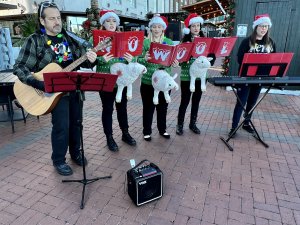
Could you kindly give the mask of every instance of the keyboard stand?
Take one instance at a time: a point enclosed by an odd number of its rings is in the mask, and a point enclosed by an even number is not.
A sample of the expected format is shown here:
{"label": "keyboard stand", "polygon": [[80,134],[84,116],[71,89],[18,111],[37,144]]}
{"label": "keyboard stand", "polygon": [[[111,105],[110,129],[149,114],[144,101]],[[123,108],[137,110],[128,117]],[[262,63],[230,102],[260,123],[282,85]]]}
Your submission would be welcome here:
{"label": "keyboard stand", "polygon": [[260,97],[256,103],[249,112],[247,115],[246,110],[247,109],[243,106],[242,105],[242,103],[239,97],[238,97],[236,89],[232,86],[231,86],[235,95],[236,95],[238,101],[241,106],[243,107],[244,115],[244,119],[238,126],[231,134],[227,139],[221,136],[220,139],[223,141],[230,151],[233,151],[233,149],[231,145],[230,146],[229,141],[244,124],[247,119],[249,120],[250,124],[254,131],[253,137],[255,138],[262,144],[267,148],[270,146],[264,142],[261,138],[256,129],[250,118],[251,113],[252,113],[265,97],[269,92],[271,88],[271,86],[269,86],[265,93]]}

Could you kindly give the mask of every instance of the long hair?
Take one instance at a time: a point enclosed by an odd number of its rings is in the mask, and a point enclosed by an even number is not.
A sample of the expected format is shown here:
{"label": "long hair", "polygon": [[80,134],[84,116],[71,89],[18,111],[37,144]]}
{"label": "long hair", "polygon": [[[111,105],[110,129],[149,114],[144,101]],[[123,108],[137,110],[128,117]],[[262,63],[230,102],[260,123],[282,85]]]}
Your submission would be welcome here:
{"label": "long hair", "polygon": [[[150,41],[150,42],[154,42],[154,38],[152,33],[150,30],[148,37]],[[163,43],[164,37],[164,33],[163,31],[160,37],[158,42],[161,43]]]}
{"label": "long hair", "polygon": [[[270,30],[268,29],[267,33],[263,36],[262,40],[265,46],[272,46],[272,44],[269,34]],[[258,27],[257,25],[250,36],[250,47],[252,46],[256,46],[255,45],[257,34],[257,27]]]}
{"label": "long hair", "polygon": [[[192,42],[193,40],[193,38],[191,32],[188,33],[190,34],[185,34],[183,37],[181,42],[183,43],[186,42]],[[200,38],[201,37],[205,37],[205,36],[202,30],[201,31],[202,26],[200,26],[200,30],[198,34]],[[190,25],[188,28],[190,29]]]}
{"label": "long hair", "polygon": [[[150,41],[151,42],[149,43],[154,42],[154,38],[151,30],[151,26],[149,29],[148,37]],[[163,42],[165,36],[164,35],[164,31],[163,31],[160,37],[158,42],[160,43],[164,43]]]}

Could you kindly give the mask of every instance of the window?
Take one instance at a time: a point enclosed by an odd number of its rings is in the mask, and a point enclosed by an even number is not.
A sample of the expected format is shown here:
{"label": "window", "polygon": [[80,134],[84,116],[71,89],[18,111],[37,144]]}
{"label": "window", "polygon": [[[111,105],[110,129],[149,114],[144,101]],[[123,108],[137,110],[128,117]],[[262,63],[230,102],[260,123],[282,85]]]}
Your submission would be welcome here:
{"label": "window", "polygon": [[121,4],[120,5],[122,4],[122,0],[115,0],[116,5],[117,4]]}
{"label": "window", "polygon": [[136,0],[129,0],[131,5],[135,8],[136,8]]}

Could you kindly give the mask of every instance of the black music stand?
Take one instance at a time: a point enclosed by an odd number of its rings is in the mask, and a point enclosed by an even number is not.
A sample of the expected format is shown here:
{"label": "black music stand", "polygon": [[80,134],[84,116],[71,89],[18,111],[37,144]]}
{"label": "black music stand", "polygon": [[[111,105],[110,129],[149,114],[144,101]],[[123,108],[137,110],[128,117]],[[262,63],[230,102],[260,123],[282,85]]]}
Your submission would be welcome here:
{"label": "black music stand", "polygon": [[[258,81],[255,85],[263,86],[263,79],[276,79],[277,77],[281,77],[285,75],[287,71],[294,53],[274,53],[268,54],[260,53],[262,54],[252,53],[245,53],[242,64],[239,72],[239,76],[244,77],[251,79],[254,78],[258,79]],[[233,150],[232,146],[228,143],[231,138],[233,138],[236,133],[242,126],[248,120],[250,124],[254,131],[253,137],[257,139],[257,140],[267,148],[270,146],[262,140],[250,118],[250,117],[253,112],[269,92],[273,85],[268,85],[265,93],[258,99],[256,103],[248,113],[247,112],[240,99],[235,88],[237,85],[234,86],[231,86],[233,91],[237,98],[238,103],[242,106],[244,113],[244,118],[240,124],[230,134],[226,140],[223,136],[219,137],[232,152]],[[245,85],[251,85],[249,84],[242,84]],[[261,83],[258,83],[260,79]]]}
{"label": "black music stand", "polygon": [[258,99],[256,103],[248,113],[246,112],[246,108],[242,106],[242,103],[238,95],[237,96],[237,91],[233,86],[232,89],[237,98],[238,102],[243,108],[244,114],[244,118],[242,122],[240,122],[240,123],[228,137],[227,139],[221,136],[220,138],[225,144],[229,149],[230,151],[234,151],[233,150],[232,146],[228,143],[231,138],[233,138],[236,133],[242,126],[246,121],[248,119],[250,124],[254,131],[253,137],[255,138],[267,148],[270,146],[262,140],[255,127],[250,118],[250,116],[260,103],[265,97],[269,92],[272,86],[269,86],[265,93]]}
{"label": "black music stand", "polygon": [[[82,103],[84,99],[82,91],[105,91],[112,92],[118,76],[109,74],[98,73],[90,72],[57,72],[55,73],[44,73],[45,91],[49,93],[56,92],[61,92],[76,91],[78,98],[79,107],[81,107]],[[83,163],[83,179],[79,180],[62,180],[62,182],[78,182],[83,184],[82,196],[80,208],[83,209],[84,207],[84,202],[85,186],[98,180],[102,179],[111,178],[111,175],[102,177],[98,177],[87,180],[84,159],[83,136],[82,115],[82,111],[80,108],[80,119],[77,121],[80,126],[80,135],[81,151]]]}

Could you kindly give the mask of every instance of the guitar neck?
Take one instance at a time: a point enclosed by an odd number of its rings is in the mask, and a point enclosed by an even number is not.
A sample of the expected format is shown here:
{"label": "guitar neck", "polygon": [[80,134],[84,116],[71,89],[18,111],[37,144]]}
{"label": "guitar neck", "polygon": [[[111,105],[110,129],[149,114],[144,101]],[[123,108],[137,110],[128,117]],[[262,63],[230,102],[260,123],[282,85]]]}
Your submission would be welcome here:
{"label": "guitar neck", "polygon": [[[87,60],[87,56],[86,54],[80,57],[80,58],[76,60],[68,66],[61,71],[65,72],[70,72],[72,71],[80,65],[85,61]],[[91,49],[91,51],[96,52],[99,50],[95,47],[96,48]]]}

